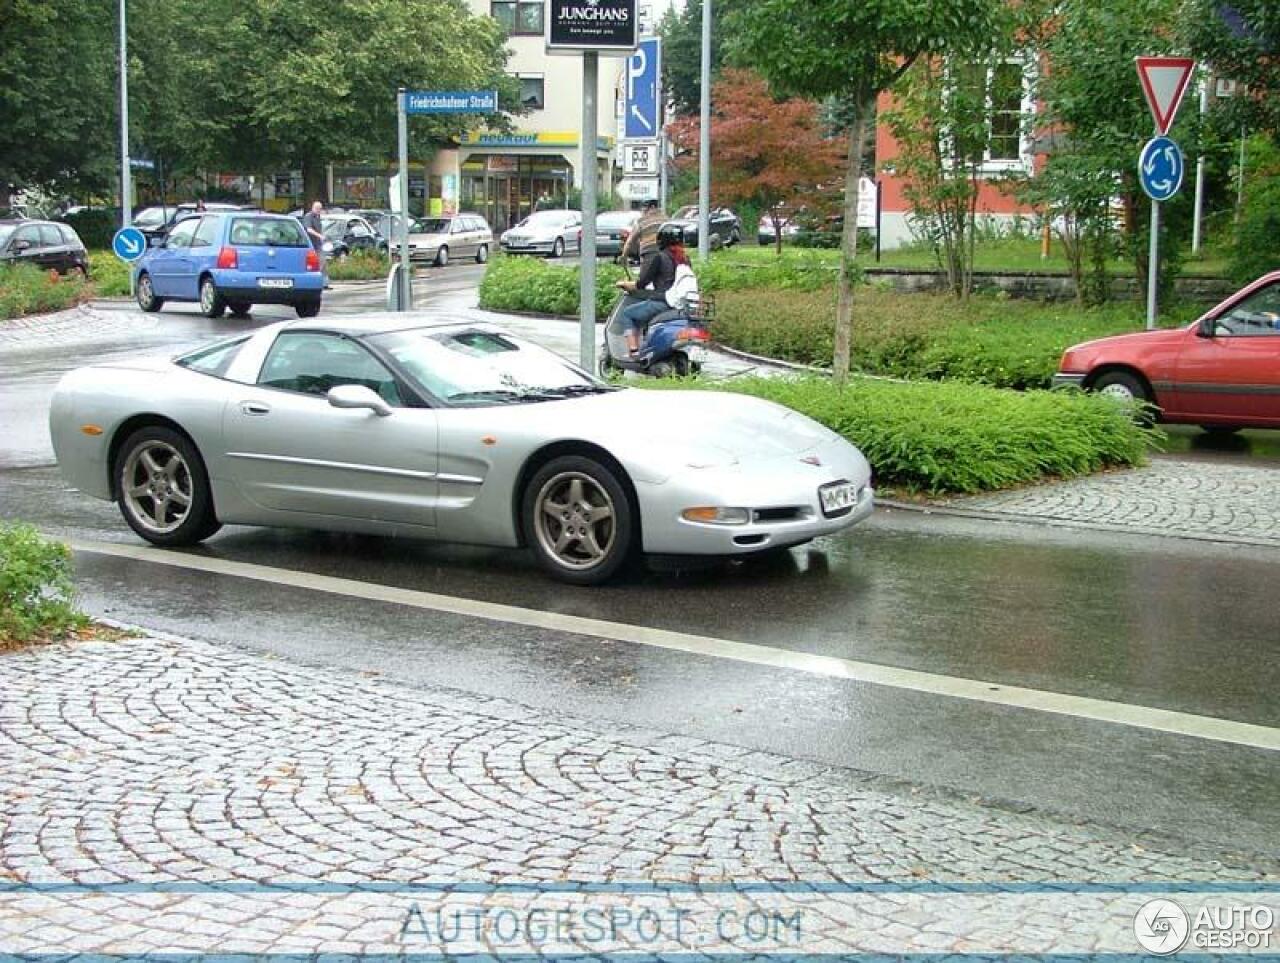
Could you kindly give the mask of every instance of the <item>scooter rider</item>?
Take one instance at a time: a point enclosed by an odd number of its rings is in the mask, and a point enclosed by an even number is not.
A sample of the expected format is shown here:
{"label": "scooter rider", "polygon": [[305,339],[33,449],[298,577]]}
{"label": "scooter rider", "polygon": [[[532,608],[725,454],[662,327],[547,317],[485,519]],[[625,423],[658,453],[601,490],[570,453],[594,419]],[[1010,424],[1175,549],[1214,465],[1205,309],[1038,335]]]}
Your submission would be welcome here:
{"label": "scooter rider", "polygon": [[639,261],[643,267],[657,252],[656,235],[666,219],[656,200],[649,200],[644,203],[642,215],[625,241],[618,257],[619,262],[626,263],[630,260]]}
{"label": "scooter rider", "polygon": [[664,225],[657,233],[657,254],[646,263],[635,281],[619,280],[616,285],[637,301],[622,310],[621,316],[627,327],[626,336],[628,350],[633,356],[639,352],[640,332],[649,321],[672,308],[667,299],[667,292],[675,282],[678,265],[690,266],[683,245],[684,237],[682,228],[675,225]]}

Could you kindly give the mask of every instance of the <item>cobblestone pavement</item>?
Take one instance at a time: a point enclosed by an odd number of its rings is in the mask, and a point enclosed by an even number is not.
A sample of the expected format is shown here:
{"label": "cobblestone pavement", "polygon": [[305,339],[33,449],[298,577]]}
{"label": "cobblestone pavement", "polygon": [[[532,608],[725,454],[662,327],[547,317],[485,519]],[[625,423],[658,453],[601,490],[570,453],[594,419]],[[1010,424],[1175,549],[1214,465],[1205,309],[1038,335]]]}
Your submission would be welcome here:
{"label": "cobblestone pavement", "polygon": [[155,316],[137,312],[83,305],[69,310],[49,314],[28,316],[9,320],[0,325],[0,348],[39,345],[73,344],[105,338],[117,333],[136,333],[139,329],[154,328],[159,322]]}
{"label": "cobblestone pavement", "polygon": [[[849,882],[1275,880],[1274,867],[1063,821],[699,740],[554,716],[497,700],[278,661],[197,642],[142,639],[43,648],[0,657],[0,883],[328,882],[333,884],[452,882]],[[66,927],[43,919],[32,897],[18,918],[0,911],[0,954],[22,932],[28,948],[69,938]],[[104,897],[81,948],[98,947],[117,908],[123,924],[144,924],[157,910],[143,899]],[[168,927],[170,948],[177,932],[231,939],[242,921],[231,914]],[[360,918],[327,917],[335,944],[358,950]],[[249,952],[294,945],[240,934],[234,945]]]}
{"label": "cobblestone pavement", "polygon": [[1084,524],[1109,529],[1161,535],[1235,541],[1280,546],[1280,501],[1275,497],[1280,480],[1280,468],[1160,458],[1140,469],[1113,472],[1010,491],[947,500],[944,507],[1016,517]]}

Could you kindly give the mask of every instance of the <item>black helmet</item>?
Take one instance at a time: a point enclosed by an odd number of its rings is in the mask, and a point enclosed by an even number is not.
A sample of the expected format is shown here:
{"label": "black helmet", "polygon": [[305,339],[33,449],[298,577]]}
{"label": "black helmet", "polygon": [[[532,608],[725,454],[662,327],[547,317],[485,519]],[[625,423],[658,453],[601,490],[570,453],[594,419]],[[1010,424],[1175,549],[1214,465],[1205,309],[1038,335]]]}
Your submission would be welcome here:
{"label": "black helmet", "polygon": [[657,245],[660,250],[673,245],[684,245],[684,229],[675,223],[662,224],[657,233],[656,240]]}
{"label": "black helmet", "polygon": [[656,210],[659,206],[658,201],[654,199],[646,199],[642,205],[645,210]]}

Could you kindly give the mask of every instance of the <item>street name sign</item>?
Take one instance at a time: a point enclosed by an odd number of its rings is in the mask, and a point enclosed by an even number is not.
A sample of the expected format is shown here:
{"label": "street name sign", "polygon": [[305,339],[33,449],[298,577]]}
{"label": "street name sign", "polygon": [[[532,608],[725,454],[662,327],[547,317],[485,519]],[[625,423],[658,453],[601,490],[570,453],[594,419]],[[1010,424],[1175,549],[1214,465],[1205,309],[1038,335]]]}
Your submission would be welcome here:
{"label": "street name sign", "polygon": [[1165,135],[1172,125],[1185,94],[1196,65],[1195,59],[1179,57],[1140,57],[1136,58],[1137,69],[1144,94],[1153,117],[1158,135]]}
{"label": "street name sign", "polygon": [[147,237],[137,228],[130,226],[118,230],[113,237],[112,248],[117,257],[127,263],[135,261],[143,256],[148,247]]}
{"label": "street name sign", "polygon": [[492,113],[498,111],[498,97],[496,89],[487,91],[405,91],[405,113],[410,114],[459,114]]}
{"label": "street name sign", "polygon": [[628,139],[653,139],[659,135],[660,111],[661,42],[659,38],[645,38],[627,62],[626,69],[625,127],[624,136]]}
{"label": "street name sign", "polygon": [[1145,145],[1139,157],[1139,175],[1142,188],[1153,201],[1162,202],[1171,199],[1181,188],[1185,171],[1185,163],[1181,150],[1173,140],[1164,135],[1150,139]]}
{"label": "street name sign", "polygon": [[595,52],[605,54],[630,54],[638,46],[638,29],[637,0],[548,0],[545,34],[545,45],[548,52]]}

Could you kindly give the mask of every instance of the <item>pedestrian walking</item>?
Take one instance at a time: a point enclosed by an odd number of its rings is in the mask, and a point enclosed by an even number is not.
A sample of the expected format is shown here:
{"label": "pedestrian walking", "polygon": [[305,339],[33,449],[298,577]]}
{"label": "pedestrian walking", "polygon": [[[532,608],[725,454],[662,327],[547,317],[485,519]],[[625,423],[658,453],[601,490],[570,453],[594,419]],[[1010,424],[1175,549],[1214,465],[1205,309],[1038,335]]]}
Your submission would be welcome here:
{"label": "pedestrian walking", "polygon": [[310,241],[318,256],[321,264],[321,270],[324,277],[324,288],[329,291],[330,287],[327,274],[327,261],[324,251],[325,238],[322,218],[324,209],[322,202],[316,199],[308,213],[303,216],[302,223]]}

